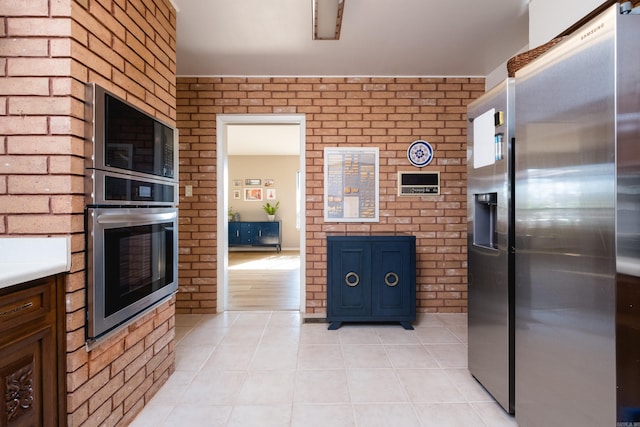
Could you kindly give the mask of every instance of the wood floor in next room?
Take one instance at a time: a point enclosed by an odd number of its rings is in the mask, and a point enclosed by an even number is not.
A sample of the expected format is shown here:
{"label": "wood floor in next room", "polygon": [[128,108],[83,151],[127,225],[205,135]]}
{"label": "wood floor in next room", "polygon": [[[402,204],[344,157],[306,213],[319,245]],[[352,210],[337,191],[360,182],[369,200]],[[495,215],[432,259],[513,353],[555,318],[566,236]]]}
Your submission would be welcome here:
{"label": "wood floor in next room", "polygon": [[228,258],[229,262],[228,273],[227,310],[300,310],[300,257],[298,251],[282,251],[278,253],[275,251],[229,251]]}

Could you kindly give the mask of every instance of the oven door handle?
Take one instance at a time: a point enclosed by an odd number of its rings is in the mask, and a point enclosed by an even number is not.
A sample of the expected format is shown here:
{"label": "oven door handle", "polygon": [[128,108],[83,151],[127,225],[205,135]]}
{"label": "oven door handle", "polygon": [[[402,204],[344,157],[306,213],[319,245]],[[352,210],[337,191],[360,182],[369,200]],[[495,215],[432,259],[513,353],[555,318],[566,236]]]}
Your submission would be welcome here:
{"label": "oven door handle", "polygon": [[100,214],[97,218],[97,222],[100,224],[115,224],[119,223],[138,224],[146,224],[153,222],[172,220],[177,217],[177,212],[169,212],[167,213],[146,213],[124,214]]}

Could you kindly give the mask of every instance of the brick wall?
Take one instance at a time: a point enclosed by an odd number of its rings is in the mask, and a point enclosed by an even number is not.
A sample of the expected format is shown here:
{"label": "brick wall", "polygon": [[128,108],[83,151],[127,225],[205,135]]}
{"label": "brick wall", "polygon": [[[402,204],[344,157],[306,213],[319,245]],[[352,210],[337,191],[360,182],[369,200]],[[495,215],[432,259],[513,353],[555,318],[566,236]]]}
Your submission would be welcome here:
{"label": "brick wall", "polygon": [[[177,125],[180,130],[180,185],[194,185],[194,197],[181,197],[180,286],[176,308],[177,312],[216,312],[216,239],[222,237],[217,234],[215,213],[220,195],[216,195],[216,114],[285,114],[304,113],[306,117],[306,310],[309,316],[326,314],[326,233],[336,231],[407,232],[417,236],[417,288],[418,312],[464,312],[467,306],[466,217],[466,105],[484,92],[484,79],[474,78],[177,78]],[[323,223],[323,149],[330,146],[380,147],[380,223]],[[441,195],[418,198],[397,198],[397,170],[416,170],[406,159],[407,146],[416,139],[426,139],[434,146],[435,156],[428,169],[441,171]]]}
{"label": "brick wall", "polygon": [[84,82],[95,81],[148,112],[169,123],[175,121],[175,58],[176,20],[175,11],[168,0],[31,0],[0,2],[0,234],[5,236],[70,235],[72,247],[72,271],[66,278],[67,408],[69,426],[126,425],[168,377],[174,366],[173,346],[175,299],[167,302],[88,353],[84,346],[85,279],[83,219],[84,127],[83,119]]}

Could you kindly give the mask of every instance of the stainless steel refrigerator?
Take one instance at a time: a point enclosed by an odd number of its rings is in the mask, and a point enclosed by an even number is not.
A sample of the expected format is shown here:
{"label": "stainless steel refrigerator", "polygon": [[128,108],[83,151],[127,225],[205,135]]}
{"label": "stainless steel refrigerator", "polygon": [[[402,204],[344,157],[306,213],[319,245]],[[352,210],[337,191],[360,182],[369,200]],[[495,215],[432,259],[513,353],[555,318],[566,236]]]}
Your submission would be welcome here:
{"label": "stainless steel refrigerator", "polygon": [[512,139],[514,131],[513,111],[514,107],[514,79],[507,79],[470,104],[467,109],[468,119],[467,135],[468,143],[467,167],[468,247],[468,366],[471,373],[508,413],[514,410],[514,346],[513,279],[514,271],[513,242],[514,238],[513,221],[514,210],[512,193],[514,172]]}
{"label": "stainless steel refrigerator", "polygon": [[620,15],[618,5],[614,5],[537,59],[516,73],[516,169],[515,184],[516,360],[516,419],[520,427],[576,426],[584,427],[627,426],[640,425],[640,59],[638,52],[640,36],[640,15]]}

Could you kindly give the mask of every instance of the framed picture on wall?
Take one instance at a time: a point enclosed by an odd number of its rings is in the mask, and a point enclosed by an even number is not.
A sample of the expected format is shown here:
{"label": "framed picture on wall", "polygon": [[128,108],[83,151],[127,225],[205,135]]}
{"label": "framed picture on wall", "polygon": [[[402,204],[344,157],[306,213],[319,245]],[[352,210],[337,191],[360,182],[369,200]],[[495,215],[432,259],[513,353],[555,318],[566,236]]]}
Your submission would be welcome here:
{"label": "framed picture on wall", "polygon": [[379,151],[378,147],[368,148],[356,148],[332,147],[324,149],[324,221],[329,222],[379,222]]}
{"label": "framed picture on wall", "polygon": [[241,190],[233,190],[233,198],[236,199],[241,199]]}
{"label": "framed picture on wall", "polygon": [[272,188],[268,188],[267,190],[266,188],[266,200],[275,200],[276,198],[276,190]]}
{"label": "framed picture on wall", "polygon": [[245,185],[250,186],[262,185],[261,184],[261,179],[245,179]]}
{"label": "framed picture on wall", "polygon": [[240,179],[233,179],[233,186],[236,187],[241,187],[242,185],[242,180]]}
{"label": "framed picture on wall", "polygon": [[262,201],[263,199],[263,189],[261,188],[244,188],[244,201]]}
{"label": "framed picture on wall", "polygon": [[273,186],[274,184],[274,179],[264,179],[264,186],[266,187]]}

